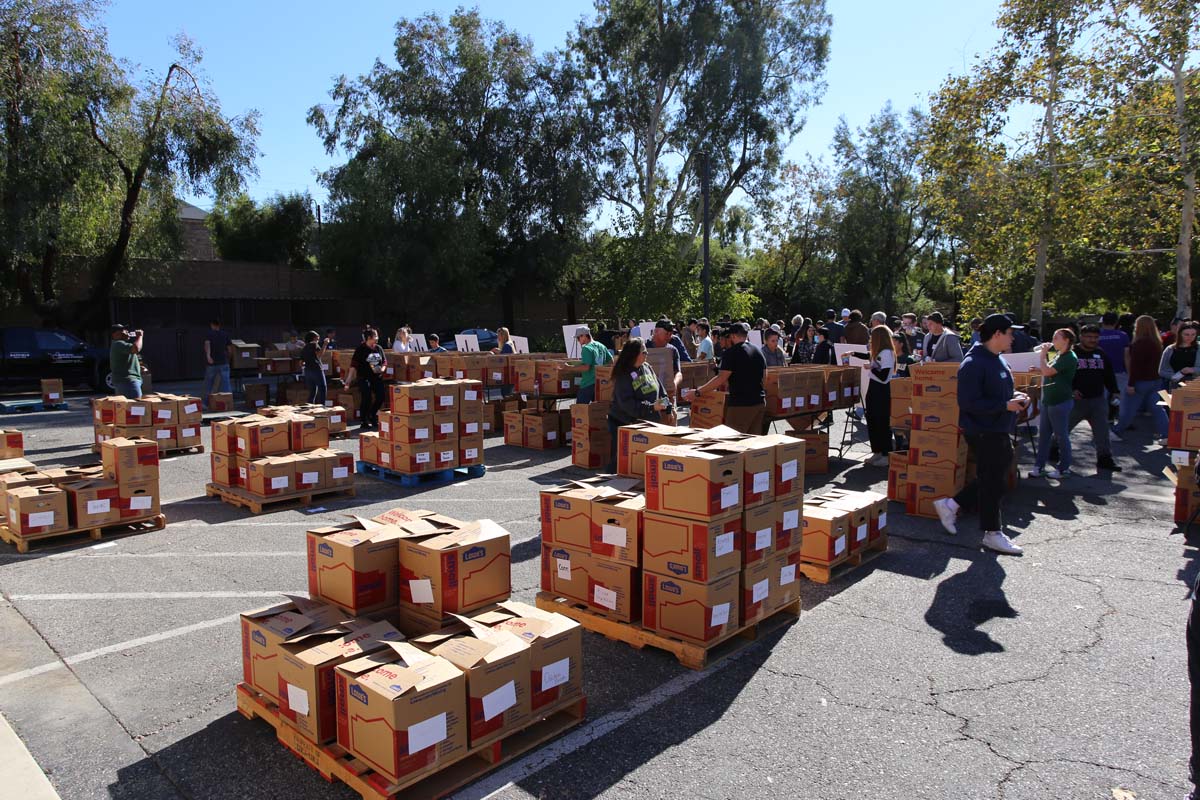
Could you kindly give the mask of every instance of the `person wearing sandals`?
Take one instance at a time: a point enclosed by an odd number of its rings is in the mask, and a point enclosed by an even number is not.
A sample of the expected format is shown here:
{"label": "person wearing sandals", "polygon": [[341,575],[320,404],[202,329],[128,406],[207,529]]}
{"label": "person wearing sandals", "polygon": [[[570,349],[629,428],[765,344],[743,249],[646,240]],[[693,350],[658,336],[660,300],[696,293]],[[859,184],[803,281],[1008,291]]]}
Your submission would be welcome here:
{"label": "person wearing sandals", "polygon": [[[1054,332],[1051,343],[1044,343],[1036,348],[1039,355],[1039,369],[1043,377],[1042,406],[1042,419],[1039,423],[1039,439],[1035,466],[1027,475],[1032,478],[1044,476],[1054,479],[1071,475],[1072,454],[1070,438],[1070,417],[1074,405],[1073,394],[1073,382],[1079,361],[1072,349],[1076,338],[1074,332],[1067,328],[1061,328]],[[1052,439],[1058,440],[1059,460],[1057,469],[1046,465],[1050,452]]]}

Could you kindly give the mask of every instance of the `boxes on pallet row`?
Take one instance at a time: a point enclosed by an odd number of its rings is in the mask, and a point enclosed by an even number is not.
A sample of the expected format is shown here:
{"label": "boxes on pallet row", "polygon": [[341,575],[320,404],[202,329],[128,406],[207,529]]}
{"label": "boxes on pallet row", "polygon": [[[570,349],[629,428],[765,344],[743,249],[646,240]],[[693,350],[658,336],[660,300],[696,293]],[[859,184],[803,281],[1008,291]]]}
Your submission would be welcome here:
{"label": "boxes on pallet row", "polygon": [[468,714],[465,675],[459,668],[442,657],[423,651],[406,642],[388,642],[386,648],[335,667],[338,744],[392,783],[411,780],[439,770],[447,763],[460,757],[468,747]]}
{"label": "boxes on pallet row", "polygon": [[58,405],[65,402],[65,395],[63,387],[63,381],[60,379],[41,379],[41,394],[43,405]]}
{"label": "boxes on pallet row", "polygon": [[511,600],[472,615],[472,620],[517,636],[528,643],[530,650],[530,704],[532,712],[555,707],[565,702],[582,696],[582,628],[579,623],[561,614],[548,612],[527,604]]}
{"label": "boxes on pallet row", "polygon": [[408,539],[401,542],[399,548],[401,605],[427,616],[439,618],[447,614],[462,614],[509,597],[511,590],[510,532],[490,520],[485,519],[463,524],[456,530],[419,540]]}
{"label": "boxes on pallet row", "polygon": [[744,567],[767,559],[777,551],[776,542],[780,511],[775,502],[743,509],[741,517],[741,535],[742,555],[741,560]]}
{"label": "boxes on pallet row", "polygon": [[7,526],[11,532],[21,536],[28,536],[69,530],[68,494],[59,487],[42,485],[7,489]]}
{"label": "boxes on pallet row", "polygon": [[805,560],[823,564],[834,564],[844,559],[849,553],[850,519],[849,513],[841,509],[805,504],[803,516],[803,535],[801,545],[801,557]]}
{"label": "boxes on pallet row", "polygon": [[0,428],[0,459],[6,459],[22,457],[24,454],[24,439],[21,431],[13,429],[4,430]]}
{"label": "boxes on pallet row", "polygon": [[743,454],[735,449],[715,443],[703,446],[683,445],[661,445],[650,450],[645,454],[647,510],[703,521],[738,512],[742,508]]}
{"label": "boxes on pallet row", "polygon": [[965,467],[923,466],[909,464],[905,480],[907,493],[905,499],[906,513],[910,515],[937,518],[936,512],[932,505],[935,500],[954,495],[963,487],[965,479]]}
{"label": "boxes on pallet row", "polygon": [[240,620],[243,680],[247,685],[278,703],[281,701],[278,671],[282,643],[300,641],[315,633],[338,630],[351,618],[344,611],[326,603],[299,597],[290,597],[288,602],[241,614]]}
{"label": "boxes on pallet row", "polygon": [[541,587],[544,591],[585,604],[593,611],[617,621],[630,622],[639,619],[641,614],[641,570],[633,566],[612,561],[596,556],[587,550],[564,547],[543,541],[541,564]]}
{"label": "boxes on pallet row", "polygon": [[120,484],[141,481],[159,481],[159,453],[157,444],[151,440],[137,439],[113,438],[101,444],[101,461],[105,477],[116,481]]}
{"label": "boxes on pallet row", "polygon": [[723,578],[706,583],[698,583],[648,571],[643,575],[643,626],[664,635],[702,645],[712,644],[732,634],[738,629],[740,621],[740,575],[736,572]]}
{"label": "boxes on pallet row", "polygon": [[690,581],[705,583],[738,572],[742,564],[742,519],[740,510],[735,509],[732,513],[717,519],[700,521],[646,511],[643,518],[642,564],[645,569],[663,575],[670,575]]}
{"label": "boxes on pallet row", "polygon": [[234,410],[234,403],[232,393],[210,393],[207,398],[207,407],[210,412],[225,412]]}
{"label": "boxes on pallet row", "polygon": [[[862,510],[867,515],[867,541],[872,542],[887,535],[888,517],[888,498],[884,495],[870,491],[855,491],[838,488],[826,488],[816,500],[830,507],[855,512]],[[853,538],[859,539],[860,532],[856,531]]]}
{"label": "boxes on pallet row", "polygon": [[67,493],[70,527],[83,528],[101,527],[119,522],[121,518],[118,485],[115,481],[104,479],[94,479],[62,484],[61,488]]}

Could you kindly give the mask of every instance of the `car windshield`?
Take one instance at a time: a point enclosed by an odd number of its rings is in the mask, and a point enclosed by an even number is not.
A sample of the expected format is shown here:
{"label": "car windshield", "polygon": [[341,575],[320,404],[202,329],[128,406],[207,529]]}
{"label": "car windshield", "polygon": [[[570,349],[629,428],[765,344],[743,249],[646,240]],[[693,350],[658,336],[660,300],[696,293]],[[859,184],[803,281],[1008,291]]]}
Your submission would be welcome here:
{"label": "car windshield", "polygon": [[74,351],[80,343],[80,340],[71,335],[61,331],[45,330],[36,330],[35,335],[38,348],[45,351]]}

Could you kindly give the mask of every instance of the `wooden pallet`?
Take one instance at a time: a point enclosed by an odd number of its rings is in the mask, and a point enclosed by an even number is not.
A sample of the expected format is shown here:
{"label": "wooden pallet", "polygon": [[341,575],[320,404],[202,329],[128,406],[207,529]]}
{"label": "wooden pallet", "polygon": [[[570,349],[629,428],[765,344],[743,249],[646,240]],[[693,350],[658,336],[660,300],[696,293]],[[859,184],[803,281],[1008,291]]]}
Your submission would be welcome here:
{"label": "wooden pallet", "polygon": [[[206,451],[204,444],[180,448],[174,448],[165,450],[159,449],[159,455],[161,458],[179,455],[204,454]],[[102,446],[98,443],[92,445],[92,451],[99,454],[102,450]]]}
{"label": "wooden pallet", "polygon": [[486,474],[486,466],[481,464],[416,474],[399,473],[359,459],[356,463],[357,474],[369,476],[407,488],[417,488],[423,484],[436,484],[481,477]]}
{"label": "wooden pallet", "polygon": [[358,437],[358,431],[356,430],[352,431],[348,429],[341,431],[329,433],[329,438],[331,441],[349,439]]}
{"label": "wooden pallet", "polygon": [[0,539],[16,547],[19,553],[27,553],[31,543],[68,536],[86,534],[92,540],[99,540],[106,536],[130,535],[163,529],[166,525],[166,517],[162,513],[146,518],[92,528],[77,528],[61,531],[41,533],[25,536],[14,532],[4,525],[0,525]]}
{"label": "wooden pallet", "polygon": [[55,410],[68,410],[69,406],[66,401],[52,404],[46,404],[39,400],[6,400],[0,402],[0,414],[28,413]]}
{"label": "wooden pallet", "polygon": [[392,784],[338,744],[318,745],[306,738],[283,720],[275,703],[243,683],[238,683],[235,694],[238,712],[248,719],[260,718],[273,726],[281,744],[322,776],[326,781],[343,783],[366,800],[403,800],[407,798],[443,798],[477,780],[502,764],[518,757],[561,735],[582,722],[586,713],[586,698],[578,698],[539,713],[539,718],[528,726],[491,743],[471,748],[436,772],[409,781]]}
{"label": "wooden pallet", "polygon": [[206,487],[206,496],[216,496],[228,504],[249,509],[254,514],[262,514],[265,508],[276,510],[275,506],[286,505],[293,503],[305,506],[310,505],[315,498],[336,495],[355,496],[356,492],[354,486],[314,490],[306,492],[289,493],[284,495],[265,497],[253,494],[241,489],[221,486],[214,483],[207,483]]}
{"label": "wooden pallet", "polygon": [[887,550],[887,536],[883,535],[848,556],[846,560],[832,565],[805,561],[801,561],[799,565],[800,574],[817,583],[826,584],[836,580],[880,556]]}
{"label": "wooden pallet", "polygon": [[578,601],[560,597],[548,592],[538,592],[536,606],[543,610],[560,613],[577,621],[586,629],[603,635],[611,640],[623,642],[639,650],[649,645],[672,653],[683,666],[695,670],[701,670],[743,648],[759,636],[793,622],[800,616],[802,604],[799,599],[781,608],[765,619],[745,626],[706,646],[680,640],[647,629],[636,622],[630,623],[614,620],[601,615]]}

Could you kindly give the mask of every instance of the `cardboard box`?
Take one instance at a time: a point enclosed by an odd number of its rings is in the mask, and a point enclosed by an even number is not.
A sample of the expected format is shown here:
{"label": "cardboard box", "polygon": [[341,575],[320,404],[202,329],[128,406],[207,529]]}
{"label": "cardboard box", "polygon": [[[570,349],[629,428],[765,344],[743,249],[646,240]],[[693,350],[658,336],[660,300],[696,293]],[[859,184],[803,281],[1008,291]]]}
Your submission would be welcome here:
{"label": "cardboard box", "polygon": [[750,625],[767,617],[771,593],[772,577],[778,575],[773,555],[746,567],[739,574],[740,599],[739,604],[739,621],[741,626]]}
{"label": "cardboard box", "polygon": [[836,564],[849,556],[849,542],[850,518],[848,513],[843,510],[821,506],[809,506],[804,507],[801,555],[806,560],[824,564]]}
{"label": "cardboard box", "polygon": [[248,343],[233,338],[232,343],[233,347],[231,363],[231,367],[235,369],[257,369],[257,360],[262,352],[262,346],[258,344]]}
{"label": "cardboard box", "polygon": [[800,599],[800,591],[795,554],[791,553],[778,553],[770,558],[770,594],[766,603],[766,615],[770,615],[782,608]]}
{"label": "cardboard box", "polygon": [[[594,498],[602,496],[596,487],[574,483],[566,486],[542,490],[539,494],[541,537],[542,541],[590,552],[592,515],[591,503]],[[614,490],[608,494],[618,494]]]}
{"label": "cardboard box", "polygon": [[7,489],[8,529],[17,536],[28,536],[70,530],[68,494],[59,487],[42,485],[40,486],[24,486]]}
{"label": "cardboard box", "polygon": [[298,491],[295,482],[295,460],[290,456],[270,456],[249,460],[247,466],[247,479],[245,489],[252,494],[264,497],[271,497],[290,494]]}
{"label": "cardboard box", "polygon": [[593,498],[590,504],[590,550],[594,556],[638,567],[641,563],[643,518],[645,507],[644,495],[637,493],[622,493],[610,496]]}
{"label": "cardboard box", "polygon": [[248,421],[244,418],[234,424],[234,432],[236,443],[236,454],[242,457],[252,459],[275,455],[282,455],[290,452],[290,429],[287,421],[278,419],[256,419]]}
{"label": "cardboard box", "polygon": [[871,501],[859,496],[833,498],[821,496],[809,499],[812,505],[819,505],[844,512],[848,515],[849,519],[847,530],[847,544],[849,552],[854,553],[866,546],[870,538],[871,520]]}
{"label": "cardboard box", "polygon": [[459,530],[418,541],[406,540],[399,545],[400,579],[400,601],[428,616],[439,617],[449,613],[461,614],[507,598],[511,594],[510,553],[510,533],[490,520],[484,519],[466,524]]}
{"label": "cardboard box", "polygon": [[117,504],[122,522],[145,519],[152,517],[160,513],[160,492],[158,480],[150,480],[118,484],[118,495]]}
{"label": "cardboard box", "polygon": [[328,488],[339,488],[353,486],[356,472],[354,455],[348,452],[329,450],[317,450],[309,455],[320,456],[326,461],[326,479]]}
{"label": "cardboard box", "polygon": [[508,411],[503,413],[504,441],[506,445],[522,447],[525,445],[525,430],[523,416],[521,411]]}
{"label": "cardboard box", "polygon": [[104,479],[66,483],[59,486],[67,493],[68,503],[69,523],[71,528],[94,528],[114,524],[120,520],[117,482]]}
{"label": "cardboard box", "polygon": [[380,438],[391,442],[408,443],[428,443],[433,441],[434,437],[435,416],[431,413],[413,414],[402,414],[380,413],[379,433]]}
{"label": "cardboard box", "polygon": [[141,402],[147,405],[148,410],[149,424],[155,427],[166,426],[173,426],[178,424],[178,403],[174,400],[158,395],[153,395],[141,397]]}
{"label": "cardboard box", "polygon": [[507,380],[508,360],[506,355],[484,355],[484,371],[485,385],[488,387],[500,387],[510,382]]}
{"label": "cardboard box", "polygon": [[434,422],[432,427],[433,439],[436,442],[440,442],[458,439],[459,424],[457,414],[450,412],[440,412],[434,415]]}
{"label": "cardboard box", "polygon": [[484,439],[483,434],[469,436],[464,436],[457,440],[458,444],[458,457],[457,466],[462,467],[484,465]]}
{"label": "cardboard box", "polygon": [[433,413],[435,409],[434,384],[424,381],[413,383],[405,383],[393,385],[391,389],[391,409],[394,414],[420,414]]}
{"label": "cardboard box", "polygon": [[329,448],[329,422],[327,418],[304,415],[295,415],[288,420],[289,440],[292,451],[299,452],[321,448]]}
{"label": "cardboard box", "polygon": [[560,436],[561,421],[557,412],[546,414],[527,409],[522,414],[524,446],[536,450],[543,450],[552,449],[563,446],[564,442]]}
{"label": "cardboard box", "polygon": [[739,597],[739,574],[733,574],[709,583],[696,583],[668,575],[662,575],[647,571],[643,577],[643,626],[658,633],[702,645],[715,643],[733,634],[738,628],[740,610]]}
{"label": "cardboard box", "polygon": [[169,425],[156,425],[151,430],[150,438],[154,440],[160,452],[170,450],[178,449],[178,438],[177,427]]}
{"label": "cardboard box", "polygon": [[289,597],[289,601],[265,608],[243,613],[240,618],[243,681],[255,690],[280,703],[278,672],[280,660],[280,647],[283,643],[300,641],[315,633],[341,630],[348,617],[343,611],[323,602],[297,597]]}
{"label": "cardboard box", "polygon": [[[43,472],[34,471],[12,471],[0,473],[0,513],[0,518],[6,521],[8,519],[7,492],[10,489],[28,486],[46,486],[53,485],[51,478]],[[31,462],[28,467],[32,468]]]}
{"label": "cardboard box", "polygon": [[647,511],[643,518],[643,566],[646,570],[701,583],[710,582],[738,572],[742,565],[742,519],[739,511],[711,521],[697,521]]}
{"label": "cardboard box", "polygon": [[458,462],[459,442],[457,438],[443,441],[435,441],[432,445],[434,465],[435,470],[453,469],[459,466]]}
{"label": "cardboard box", "polygon": [[180,424],[176,429],[176,445],[179,449],[201,447],[203,442],[200,425],[193,423]]}
{"label": "cardboard box", "polygon": [[249,411],[254,412],[270,404],[270,385],[265,383],[246,383],[244,387],[246,406]]}
{"label": "cardboard box", "polygon": [[911,365],[909,371],[912,381],[912,389],[911,396],[914,404],[921,398],[939,397],[946,398],[957,398],[957,375],[959,364],[955,362],[946,363],[928,363]]}
{"label": "cardboard box", "polygon": [[911,400],[913,430],[932,430],[959,433],[959,410],[956,396],[929,395],[927,396],[915,395]]}
{"label": "cardboard box", "polygon": [[63,387],[63,381],[60,379],[41,379],[41,387],[42,403],[47,406],[62,405],[65,401],[65,395]]}
{"label": "cardboard box", "polygon": [[234,399],[232,393],[210,393],[207,398],[207,407],[210,412],[225,412],[234,410]]}
{"label": "cardboard box", "polygon": [[699,520],[709,520],[741,510],[742,504],[743,453],[718,444],[705,446],[661,445],[650,450],[645,454],[646,476],[646,510]]}
{"label": "cardboard box", "polygon": [[889,454],[889,465],[887,499],[904,503],[907,498],[907,475],[909,460],[908,451],[894,451]]}
{"label": "cardboard box", "polygon": [[281,644],[278,671],[279,712],[285,723],[312,742],[323,744],[336,739],[337,723],[334,671],[337,666],[383,648],[386,642],[403,640],[403,635],[387,621],[364,624],[347,633],[336,631],[308,637],[303,641]]}
{"label": "cardboard box", "polygon": [[438,771],[447,763],[460,757],[468,747],[468,713],[466,695],[466,675],[446,659],[419,650],[407,642],[388,642],[386,650],[367,655],[335,667],[335,687],[338,744],[367,764],[388,782],[412,781],[420,776]]}
{"label": "cardboard box", "polygon": [[763,436],[755,436],[728,443],[727,448],[741,452],[743,457],[743,473],[742,484],[743,506],[748,507],[771,502],[775,496],[775,465],[777,443]]}
{"label": "cardboard box", "polygon": [[399,558],[398,542],[404,533],[395,526],[373,523],[365,530],[361,520],[307,531],[306,537],[308,590],[311,597],[325,601],[357,616],[396,608],[398,604]]}
{"label": "cardboard box", "polygon": [[582,696],[582,625],[563,615],[545,611],[518,601],[503,601],[494,609],[472,615],[473,620],[507,632],[524,640],[530,646],[530,709],[535,713],[542,709],[550,709]]}
{"label": "cardboard box", "polygon": [[235,456],[228,455],[221,453],[214,452],[210,454],[211,478],[213,483],[221,486],[233,488],[243,485],[240,480]]}
{"label": "cardboard box", "polygon": [[629,622],[639,619],[641,615],[641,570],[633,566],[596,557],[587,550],[574,549],[542,542],[541,589],[557,596],[572,599],[585,604],[596,613],[618,621]]}
{"label": "cardboard box", "polygon": [[457,413],[460,391],[457,381],[437,380],[431,382],[433,386],[433,401],[431,405],[434,412],[450,412]]}
{"label": "cardboard box", "polygon": [[129,399],[122,397],[113,397],[113,425],[126,426],[153,426],[149,405],[146,401]]}
{"label": "cardboard box", "polygon": [[767,434],[748,441],[768,443],[773,446],[773,477],[772,481],[773,495],[777,500],[791,496],[803,496],[804,484],[805,443],[802,438],[779,434]]}
{"label": "cardboard box", "polygon": [[[472,414],[481,412],[484,398],[484,384],[482,380],[470,378],[457,381],[457,410],[460,415],[465,413]],[[483,356],[475,357],[482,360]],[[478,370],[482,372],[483,366]]]}
{"label": "cardboard box", "polygon": [[613,397],[612,364],[601,366],[595,366],[595,402],[611,402]]}
{"label": "cardboard box", "polygon": [[101,458],[105,477],[116,481],[121,484],[130,482],[152,480],[157,482],[159,477],[159,451],[156,443],[147,439],[128,439],[119,437],[108,440],[101,445]]}
{"label": "cardboard box", "polygon": [[967,446],[965,440],[955,431],[913,430],[909,440],[908,458],[911,465],[959,468],[965,466],[967,461]]}
{"label": "cardboard box", "polygon": [[1200,450],[1200,382],[1197,383],[1186,383],[1178,387],[1170,394],[1167,402],[1169,421],[1167,447],[1188,450]]}
{"label": "cardboard box", "polygon": [[292,484],[297,491],[315,491],[328,488],[328,465],[322,450],[288,456],[293,462],[293,479]]}
{"label": "cardboard box", "polygon": [[806,474],[826,474],[829,470],[829,434],[826,432],[804,431],[805,453],[804,469]]}
{"label": "cardboard box", "polygon": [[724,424],[725,412],[728,396],[725,391],[717,391],[694,395],[690,401],[689,417],[688,421],[690,426],[697,428],[709,428]]}
{"label": "cardboard box", "polygon": [[437,470],[433,443],[387,443],[381,442],[379,454],[380,465],[402,474],[420,474]]}
{"label": "cardboard box", "polygon": [[776,515],[774,552],[779,553],[791,550],[800,546],[803,534],[803,514],[804,502],[802,497],[797,494],[775,501]]}
{"label": "cardboard box", "polygon": [[[237,438],[235,428],[238,420],[231,419],[227,420],[214,420],[210,426],[211,448],[215,452],[233,456],[238,455],[237,446]],[[260,420],[261,417],[254,417]]]}
{"label": "cardboard box", "polygon": [[742,512],[741,519],[742,543],[742,566],[745,567],[768,558],[776,551],[777,528],[780,522],[779,510],[775,503],[748,508]]}
{"label": "cardboard box", "polygon": [[573,431],[572,448],[572,465],[586,469],[596,470],[606,468],[612,459],[611,450],[612,446],[611,437],[607,430],[601,432],[588,429],[580,431]]}
{"label": "cardboard box", "polygon": [[359,445],[359,459],[367,463],[382,466],[390,466],[390,443],[384,443],[389,449],[389,464],[383,465],[380,460],[381,442],[380,432],[370,431],[361,433],[358,437]]}
{"label": "cardboard box", "polygon": [[909,465],[906,480],[907,489],[906,502],[906,513],[910,515],[938,518],[932,504],[934,500],[956,494],[963,486],[965,470],[961,468]]}
{"label": "cardboard box", "polygon": [[458,429],[460,438],[476,436],[482,436],[485,432],[483,425],[484,416],[483,407],[481,406],[475,408],[464,408],[459,410],[459,424]]}
{"label": "cardboard box", "polygon": [[611,404],[603,402],[595,402],[588,404],[575,404],[571,406],[571,429],[576,432],[590,430],[602,432],[606,435],[608,431],[607,418]]}

